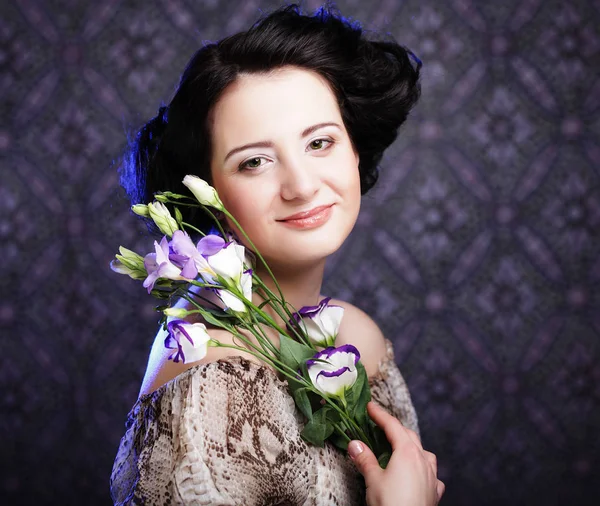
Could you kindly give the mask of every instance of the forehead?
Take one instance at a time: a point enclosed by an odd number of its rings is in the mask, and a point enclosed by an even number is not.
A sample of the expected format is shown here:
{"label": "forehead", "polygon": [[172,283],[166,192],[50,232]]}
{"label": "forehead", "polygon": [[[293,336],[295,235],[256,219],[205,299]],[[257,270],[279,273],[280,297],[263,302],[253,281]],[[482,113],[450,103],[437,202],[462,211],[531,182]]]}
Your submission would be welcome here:
{"label": "forehead", "polygon": [[225,91],[213,109],[211,121],[213,142],[216,149],[226,149],[233,144],[263,140],[271,140],[280,135],[292,134],[297,135],[308,126],[321,122],[332,121],[341,121],[341,116],[335,95],[326,80],[314,72],[291,67],[286,67],[267,74],[243,74],[231,85]]}

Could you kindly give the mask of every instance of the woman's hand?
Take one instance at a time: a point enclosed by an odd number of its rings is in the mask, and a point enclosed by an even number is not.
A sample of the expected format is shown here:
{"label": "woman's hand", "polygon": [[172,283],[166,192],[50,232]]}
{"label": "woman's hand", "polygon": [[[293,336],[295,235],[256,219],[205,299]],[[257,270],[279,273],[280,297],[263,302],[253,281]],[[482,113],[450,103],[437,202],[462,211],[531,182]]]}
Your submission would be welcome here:
{"label": "woman's hand", "polygon": [[434,454],[424,450],[416,433],[404,427],[399,421],[373,402],[368,402],[367,409],[369,415],[385,432],[386,436],[392,447],[393,453],[385,470],[381,468],[376,458],[367,445],[358,441],[349,442],[348,451],[358,469],[364,477],[367,489],[366,498],[368,506],[436,506],[445,491],[445,486],[437,477],[437,460]]}

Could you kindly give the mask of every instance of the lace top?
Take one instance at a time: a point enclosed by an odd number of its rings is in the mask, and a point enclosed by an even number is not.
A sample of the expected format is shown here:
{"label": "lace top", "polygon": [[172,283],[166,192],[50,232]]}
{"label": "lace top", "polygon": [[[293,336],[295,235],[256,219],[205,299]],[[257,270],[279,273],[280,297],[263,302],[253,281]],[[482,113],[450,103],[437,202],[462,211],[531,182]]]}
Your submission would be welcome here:
{"label": "lace top", "polygon": [[[299,436],[305,421],[287,390],[287,382],[279,378],[275,371],[264,365],[237,356],[191,367],[152,393],[141,396],[130,411],[114,464],[110,484],[114,504],[139,505],[274,505],[305,506],[330,505],[351,506],[365,504],[364,480],[346,453],[327,443],[321,448],[307,443]],[[378,372],[369,379],[373,400],[402,421],[404,425],[418,433],[418,420],[405,382],[395,363],[392,342],[386,339],[387,353],[380,363]]]}

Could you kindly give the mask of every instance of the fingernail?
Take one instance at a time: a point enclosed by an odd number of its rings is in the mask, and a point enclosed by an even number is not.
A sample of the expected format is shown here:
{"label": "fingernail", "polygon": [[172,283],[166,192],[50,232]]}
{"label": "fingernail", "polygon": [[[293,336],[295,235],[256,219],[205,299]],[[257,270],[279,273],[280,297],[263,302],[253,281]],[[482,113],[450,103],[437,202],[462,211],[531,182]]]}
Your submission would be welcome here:
{"label": "fingernail", "polygon": [[348,446],[348,452],[351,458],[354,459],[361,453],[362,453],[364,449],[361,443],[357,441],[351,441]]}

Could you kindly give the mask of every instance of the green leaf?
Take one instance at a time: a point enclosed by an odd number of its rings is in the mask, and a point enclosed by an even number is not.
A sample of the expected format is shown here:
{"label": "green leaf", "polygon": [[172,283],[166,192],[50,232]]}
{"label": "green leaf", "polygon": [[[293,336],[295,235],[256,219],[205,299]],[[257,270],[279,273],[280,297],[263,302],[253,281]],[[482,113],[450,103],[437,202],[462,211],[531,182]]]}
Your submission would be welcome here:
{"label": "green leaf", "polygon": [[291,368],[296,370],[316,353],[312,348],[297,342],[293,340],[284,334],[280,334],[280,357],[281,361]]}
{"label": "green leaf", "polygon": [[367,404],[371,399],[371,394],[366,371],[360,360],[357,364],[358,377],[356,382],[352,389],[358,384],[360,388],[355,390],[355,404],[352,413],[354,418],[360,426],[364,426],[368,417],[367,409],[366,408]]}
{"label": "green leaf", "polygon": [[202,307],[202,312],[207,312],[211,314],[215,317],[221,319],[230,319],[239,320],[239,317],[233,314],[227,312],[221,309],[218,309],[206,307]]}
{"label": "green leaf", "polygon": [[211,311],[205,308],[198,308],[202,316],[207,322],[224,329],[231,329],[231,324],[224,321],[223,322],[224,318],[214,316]]}
{"label": "green leaf", "polygon": [[381,467],[385,468],[391,456],[392,452],[392,448],[382,428],[378,426],[369,418],[369,425],[371,428],[371,432],[373,435],[374,446],[373,451],[376,456],[377,457]]}
{"label": "green leaf", "polygon": [[325,441],[333,432],[334,428],[332,424],[328,422],[326,416],[328,411],[324,408],[313,414],[312,420],[307,423],[301,433],[301,436],[307,441],[320,447],[323,447]]}
{"label": "green leaf", "polygon": [[258,323],[262,323],[270,326],[270,322],[261,315],[256,313],[253,315],[256,320]]}
{"label": "green leaf", "polygon": [[348,440],[343,436],[339,434],[335,431],[328,440],[334,445],[338,448],[342,450],[347,451],[348,444]]}
{"label": "green leaf", "polygon": [[339,423],[341,420],[341,416],[339,412],[329,405],[325,405],[322,409],[323,412],[324,410],[324,415],[327,420],[333,423]]}
{"label": "green leaf", "polygon": [[183,219],[181,211],[180,212],[179,208],[176,207],[174,208],[175,218],[180,227],[184,226],[182,225]]}
{"label": "green leaf", "polygon": [[391,457],[390,453],[384,452],[386,453],[383,453],[377,457],[378,462],[381,468],[385,469],[387,466]]}
{"label": "green leaf", "polygon": [[307,389],[304,387],[295,389],[292,393],[297,406],[302,413],[311,421],[313,417],[312,407],[309,399],[307,393]]}
{"label": "green leaf", "polygon": [[325,424],[316,422],[313,418],[313,420],[307,423],[301,433],[301,437],[308,442],[319,447],[323,447],[325,438]]}

